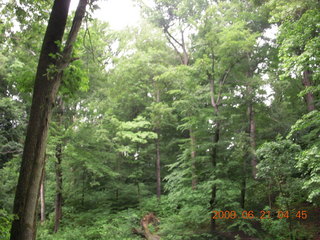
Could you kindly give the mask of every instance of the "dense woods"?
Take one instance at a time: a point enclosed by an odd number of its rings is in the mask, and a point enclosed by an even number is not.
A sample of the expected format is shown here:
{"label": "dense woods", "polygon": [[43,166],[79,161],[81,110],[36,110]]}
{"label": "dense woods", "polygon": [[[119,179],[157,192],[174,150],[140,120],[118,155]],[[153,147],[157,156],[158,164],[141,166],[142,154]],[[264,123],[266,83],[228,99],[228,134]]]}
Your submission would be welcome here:
{"label": "dense woods", "polygon": [[101,239],[120,240],[149,239],[153,240],[288,239],[292,240],[320,239],[320,115],[319,111],[320,70],[320,4],[318,0],[133,0],[142,11],[141,25],[115,31],[107,23],[95,18],[95,11],[99,6],[99,1],[80,0],[77,10],[69,12],[70,1],[21,1],[0,1],[0,239],[23,240]]}

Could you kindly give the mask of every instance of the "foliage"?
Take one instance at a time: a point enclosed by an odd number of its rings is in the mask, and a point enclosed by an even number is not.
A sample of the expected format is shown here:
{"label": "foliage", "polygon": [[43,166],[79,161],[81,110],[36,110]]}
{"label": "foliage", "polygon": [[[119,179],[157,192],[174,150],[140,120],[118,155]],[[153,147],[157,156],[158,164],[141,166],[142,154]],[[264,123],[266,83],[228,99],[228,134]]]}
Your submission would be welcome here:
{"label": "foliage", "polygon": [[306,189],[308,192],[308,201],[312,202],[319,205],[320,196],[319,187],[319,172],[320,168],[319,161],[319,142],[318,138],[319,134],[319,118],[320,116],[318,111],[314,111],[304,115],[292,126],[291,131],[288,136],[288,138],[292,138],[296,141],[300,143],[304,148],[300,153],[298,157],[297,167],[303,174],[303,189]]}
{"label": "foliage", "polygon": [[[282,68],[284,71],[283,77],[287,77],[296,78],[301,77],[300,74],[303,70],[311,70],[319,66],[319,51],[314,49],[319,49],[319,40],[318,42],[319,34],[318,32],[319,28],[316,23],[320,21],[320,15],[318,10],[307,10],[301,17],[298,21],[293,22],[289,21],[282,24],[280,31],[279,42],[281,45],[279,53],[282,64]],[[316,70],[313,75],[313,81],[318,83],[320,75]]]}
{"label": "foliage", "polygon": [[10,232],[11,222],[13,219],[13,217],[4,210],[0,209],[0,239],[2,240],[6,240],[10,238]]}
{"label": "foliage", "polygon": [[[132,232],[133,228],[140,229],[141,218],[152,211],[160,221],[160,225],[149,227],[166,240],[192,240],[256,238],[263,239],[311,239],[316,236],[318,219],[294,221],[276,218],[266,219],[216,219],[215,233],[210,231],[210,211],[236,211],[239,217],[243,211],[267,211],[307,209],[314,212],[320,203],[320,158],[319,69],[319,1],[313,0],[262,0],[233,1],[155,0],[148,4],[138,1],[146,18],[142,25],[121,31],[112,31],[109,25],[94,19],[90,13],[75,45],[73,61],[65,71],[49,133],[46,155],[45,189],[46,209],[46,221],[39,225],[38,239],[111,239],[132,240],[141,238]],[[8,238],[12,207],[34,80],[36,65],[50,5],[48,1],[24,1],[7,1],[0,6],[0,127],[0,210],[0,237]],[[61,146],[63,216],[59,231],[53,234],[56,187],[57,146]],[[156,158],[161,157],[161,199],[156,198]],[[315,100],[315,111],[307,113],[302,97],[311,92]],[[311,86],[305,88],[301,81],[306,70],[310,73]],[[274,40],[265,34],[277,25],[278,29]],[[253,157],[257,157],[257,177],[252,177]],[[180,63],[183,53],[187,54],[188,62]],[[15,22],[20,26],[14,31]]]}
{"label": "foliage", "polygon": [[[99,239],[113,239],[118,240],[122,239],[126,240],[130,240],[141,239],[133,234],[131,229],[134,227],[138,227],[139,220],[137,211],[129,209],[125,211],[119,212],[116,214],[110,214],[110,212],[106,212],[102,209],[97,209],[91,212],[84,212],[70,215],[66,216],[67,220],[72,220],[72,224],[68,224],[64,227],[62,231],[54,235],[50,234],[50,229],[48,229],[48,225],[41,227],[38,235],[38,239],[53,239],[57,240],[64,239],[86,239],[90,240]],[[90,224],[89,224],[88,220],[91,219]],[[100,214],[96,215],[97,211]]]}

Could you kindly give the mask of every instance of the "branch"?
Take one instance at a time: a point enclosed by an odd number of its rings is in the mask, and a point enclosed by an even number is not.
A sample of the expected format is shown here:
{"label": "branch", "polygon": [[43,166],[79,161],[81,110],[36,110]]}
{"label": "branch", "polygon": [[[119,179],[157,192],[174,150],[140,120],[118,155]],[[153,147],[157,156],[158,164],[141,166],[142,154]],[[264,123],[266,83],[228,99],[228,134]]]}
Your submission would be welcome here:
{"label": "branch", "polygon": [[15,153],[22,153],[22,149],[18,150],[15,150],[3,152],[0,152],[0,154],[4,154]]}
{"label": "branch", "polygon": [[220,78],[219,85],[219,91],[217,100],[217,104],[219,105],[221,101],[221,91],[222,93],[221,89],[224,84],[225,81],[230,71],[233,66],[230,66],[225,72],[221,79]]}
{"label": "branch", "polygon": [[166,27],[164,30],[166,34],[167,33],[169,37],[173,40],[181,47],[183,47],[182,43],[181,43],[174,38],[170,33]]}
{"label": "branch", "polygon": [[86,7],[88,4],[88,0],[80,0],[73,19],[72,26],[69,33],[65,46],[62,53],[62,56],[57,64],[58,73],[59,72],[60,72],[66,68],[70,63],[70,59],[72,52],[74,43],[75,43],[77,36],[81,26],[81,24],[86,12]]}
{"label": "branch", "polygon": [[211,104],[215,110],[216,114],[218,114],[219,108],[218,110],[218,106],[215,100],[215,95],[214,91],[215,89],[213,76],[208,72],[210,71],[207,71],[207,75],[210,83],[210,90],[211,100]]}
{"label": "branch", "polygon": [[186,66],[188,63],[188,57],[189,59],[187,51],[185,47],[184,34],[184,30],[181,30],[181,36],[182,46],[181,44],[183,51],[183,55],[184,53],[183,58],[184,56],[183,61],[183,62]]}
{"label": "branch", "polygon": [[165,34],[166,37],[170,44],[172,45],[176,52],[179,56],[181,60],[182,64],[183,62],[183,57],[179,50],[177,48],[168,36],[168,35]]}
{"label": "branch", "polygon": [[214,59],[215,59],[214,53],[212,53],[212,62],[211,67],[212,75],[207,69],[207,74],[210,85],[210,92],[211,100],[211,104],[214,109],[216,113],[217,115],[219,111],[218,106],[215,100],[215,90],[214,79],[213,75],[215,71]]}
{"label": "branch", "polygon": [[[92,55],[93,61],[95,62],[96,60],[94,52],[93,44],[92,43],[91,36],[88,25],[88,20],[86,15],[85,24],[86,24],[85,31],[83,39],[83,43],[84,47],[90,51]],[[90,47],[87,47],[86,44],[86,38],[87,34],[88,36]]]}

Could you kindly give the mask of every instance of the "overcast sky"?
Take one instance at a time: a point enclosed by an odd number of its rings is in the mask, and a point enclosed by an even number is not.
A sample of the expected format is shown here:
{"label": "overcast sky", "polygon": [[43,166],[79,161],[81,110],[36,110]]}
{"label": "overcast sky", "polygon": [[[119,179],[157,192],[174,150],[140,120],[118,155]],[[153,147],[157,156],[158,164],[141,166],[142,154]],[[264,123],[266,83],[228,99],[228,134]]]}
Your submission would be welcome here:
{"label": "overcast sky", "polygon": [[[111,28],[117,30],[123,29],[127,26],[137,25],[140,19],[140,15],[138,7],[134,5],[132,0],[99,0],[97,5],[101,8],[95,11],[95,17],[101,20],[109,22]],[[71,0],[71,10],[75,10],[79,0]]]}

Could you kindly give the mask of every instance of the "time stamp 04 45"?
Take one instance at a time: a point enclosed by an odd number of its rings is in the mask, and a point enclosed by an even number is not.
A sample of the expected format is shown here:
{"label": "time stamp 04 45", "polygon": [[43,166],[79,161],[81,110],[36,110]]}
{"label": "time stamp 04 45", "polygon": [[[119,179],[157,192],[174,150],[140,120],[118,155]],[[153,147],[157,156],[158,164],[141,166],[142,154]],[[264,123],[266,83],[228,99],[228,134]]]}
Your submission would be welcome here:
{"label": "time stamp 04 45", "polygon": [[231,211],[225,210],[227,211],[212,211],[212,218],[215,219],[240,219],[238,218],[247,219],[256,219],[254,218],[263,219],[289,219],[287,218],[296,219],[300,219],[304,220],[308,218],[308,213],[306,210],[290,211],[280,211],[282,210],[274,211],[267,211],[263,210],[259,211],[243,211],[241,212]]}

